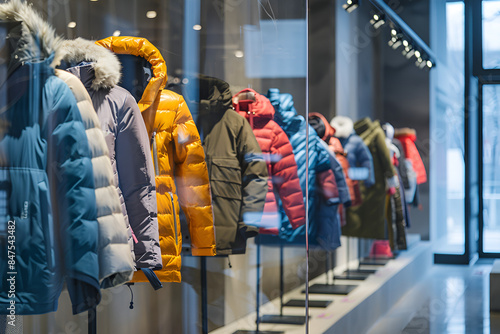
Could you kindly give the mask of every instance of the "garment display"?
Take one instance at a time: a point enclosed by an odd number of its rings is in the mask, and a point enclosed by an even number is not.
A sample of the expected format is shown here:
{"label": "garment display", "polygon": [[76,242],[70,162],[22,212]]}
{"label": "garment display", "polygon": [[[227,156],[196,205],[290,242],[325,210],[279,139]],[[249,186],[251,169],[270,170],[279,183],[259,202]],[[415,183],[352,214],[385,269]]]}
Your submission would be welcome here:
{"label": "garment display", "polygon": [[281,221],[275,191],[278,193],[291,225],[294,229],[305,224],[305,213],[304,200],[297,173],[297,166],[293,152],[293,148],[286,134],[277,123],[273,120],[275,112],[274,108],[266,97],[251,89],[245,89],[233,96],[233,108],[248,120],[263,153],[267,164],[269,174],[268,183],[268,189],[263,217],[260,225],[261,233],[278,234],[278,230]]}
{"label": "garment display", "polygon": [[[308,182],[309,196],[308,202],[309,206],[309,228],[308,232],[311,245],[321,245],[326,249],[333,250],[340,246],[340,225],[336,212],[340,201],[336,181],[330,163],[327,150],[320,144],[321,140],[311,127],[309,134],[309,144],[306,151],[307,138],[306,133],[306,126],[309,126],[302,115],[298,115],[293,102],[293,98],[290,94],[280,93],[279,89],[273,88],[268,91],[267,96],[275,110],[274,120],[284,130],[290,141],[298,168],[298,175],[304,196],[306,191],[306,178]],[[279,231],[279,238],[288,243],[304,244],[306,231],[304,225],[294,229],[290,223],[280,200],[281,224]],[[261,238],[264,244],[268,243],[265,238]]]}
{"label": "garment display", "polygon": [[347,225],[343,227],[342,231],[343,235],[363,238],[382,239],[387,239],[385,217],[386,209],[386,179],[394,179],[394,171],[390,155],[385,142],[385,135],[378,121],[371,121],[368,117],[358,121],[354,124],[354,128],[357,134],[361,137],[371,153],[374,167],[375,183],[372,187],[368,188],[361,184],[361,191],[363,195],[363,203],[357,207],[352,207],[347,210]]}
{"label": "garment display", "polygon": [[0,20],[8,22],[8,38],[11,52],[1,65],[6,78],[0,90],[4,105],[0,115],[1,123],[5,125],[0,142],[0,150],[5,160],[0,170],[0,188],[6,199],[1,211],[2,232],[0,236],[0,269],[2,284],[0,295],[0,314],[9,314],[9,309],[14,301],[16,315],[39,314],[56,311],[58,299],[65,282],[72,302],[72,310],[75,315],[96,306],[101,299],[99,283],[98,240],[97,211],[91,155],[84,125],[74,96],[66,84],[54,75],[54,70],[50,65],[61,41],[30,5],[17,1],[0,4]]}
{"label": "garment display", "polygon": [[90,96],[101,125],[109,151],[115,177],[115,184],[119,185],[118,189],[123,214],[131,226],[134,242],[135,264],[137,269],[158,269],[162,267],[159,241],[153,165],[150,160],[149,143],[145,126],[135,101],[128,91],[116,85],[120,79],[120,64],[115,55],[90,41],[79,38],[80,39],[64,41],[59,51],[61,59],[54,62],[61,68],[65,69],[79,78],[87,90]]}
{"label": "garment display", "polygon": [[341,226],[345,226],[347,222],[345,208],[352,206],[359,206],[362,202],[362,198],[359,186],[358,181],[350,179],[348,172],[350,168],[349,162],[346,154],[338,138],[334,137],[335,130],[329,124],[324,116],[318,113],[311,113],[309,119],[316,131],[323,140],[328,143],[329,148],[331,152],[334,152],[336,158],[342,167],[343,172],[346,184],[348,188],[350,201],[348,205],[344,204],[339,206],[339,213],[341,221]]}
{"label": "garment display", "polygon": [[[428,278],[432,260],[463,262],[494,251],[486,238],[478,247],[469,241],[459,253],[460,239],[471,240],[467,219],[478,218],[470,208],[483,207],[485,237],[495,226],[495,181],[490,170],[500,155],[490,134],[495,98],[484,99],[483,121],[491,124],[484,132],[463,134],[483,118],[465,119],[460,99],[448,95],[461,93],[462,79],[449,86],[445,47],[431,49],[416,32],[427,31],[424,18],[463,13],[464,7],[449,1],[420,8],[415,32],[405,21],[412,13],[397,15],[379,1],[183,1],[89,0],[59,1],[4,0],[0,5],[0,272],[0,334],[79,333],[214,333],[365,333],[375,329],[402,330],[388,312],[407,291]],[[356,56],[356,29],[378,29],[381,38],[367,37],[368,51]],[[410,69],[385,54],[387,42],[405,54],[412,45]],[[482,157],[485,170],[474,179],[475,163]],[[482,138],[484,155],[472,150],[482,145],[463,145]],[[434,184],[417,187],[426,181],[430,160]],[[483,186],[483,196],[473,196],[473,181]],[[430,142],[431,159],[418,150]],[[395,130],[387,121],[414,127]],[[485,85],[483,95],[500,93]],[[444,29],[430,29],[443,39]],[[414,307],[426,306],[424,295]]]}
{"label": "garment display", "polygon": [[401,143],[404,149],[404,153],[407,159],[411,161],[414,170],[417,176],[417,184],[422,184],[427,182],[427,176],[424,164],[421,157],[415,144],[416,138],[416,130],[408,128],[401,129],[395,129],[395,136]]}
{"label": "garment display", "polygon": [[[215,232],[208,172],[203,149],[198,131],[183,97],[171,91],[163,89],[167,81],[166,63],[158,49],[146,39],[138,37],[114,36],[95,42],[100,46],[110,50],[117,54],[133,56],[135,63],[143,73],[152,74],[138,77],[139,83],[133,86],[141,92],[135,94],[141,98],[137,103],[151,138],[151,147],[155,173],[158,208],[158,218],[160,230],[160,241],[162,252],[163,269],[154,272],[162,282],[181,282],[181,257],[182,239],[179,213],[181,207],[188,221],[191,243],[191,251],[193,256],[212,256],[216,254]],[[137,272],[134,276],[133,282],[143,282],[147,280],[143,273]],[[136,71],[137,67],[123,70]]]}
{"label": "garment display", "polygon": [[349,117],[343,116],[336,116],[331,120],[330,124],[335,131],[334,136],[338,138],[343,148],[347,155],[347,159],[350,167],[348,171],[350,178],[357,180],[363,180],[365,186],[370,187],[375,183],[373,159],[369,150],[360,137],[354,132],[354,123]]}
{"label": "garment display", "polygon": [[97,208],[97,220],[99,225],[98,242],[99,276],[101,288],[108,288],[120,285],[129,281],[132,277],[134,270],[134,261],[133,242],[131,234],[122,212],[117,188],[114,182],[114,177],[108,149],[97,115],[93,107],[91,99],[81,81],[75,76],[68,72],[55,69],[56,76],[64,81],[74,94],[84,124],[92,158],[96,202]]}
{"label": "garment display", "polygon": [[232,109],[232,96],[229,85],[220,79],[204,76],[199,76],[199,115],[196,122],[201,136],[209,173],[216,236],[217,255],[245,254],[247,239],[256,235],[264,207],[268,184],[268,176],[267,165],[262,156],[262,152],[249,124],[244,118]]}
{"label": "garment display", "polygon": [[347,183],[346,177],[342,166],[336,157],[336,154],[328,144],[333,136],[334,134],[334,130],[328,123],[325,117],[318,113],[309,113],[309,123],[315,131],[322,140],[322,145],[327,148],[330,156],[330,161],[332,169],[334,173],[337,186],[339,192],[339,196],[341,204],[345,207],[349,207],[352,203],[349,189]]}

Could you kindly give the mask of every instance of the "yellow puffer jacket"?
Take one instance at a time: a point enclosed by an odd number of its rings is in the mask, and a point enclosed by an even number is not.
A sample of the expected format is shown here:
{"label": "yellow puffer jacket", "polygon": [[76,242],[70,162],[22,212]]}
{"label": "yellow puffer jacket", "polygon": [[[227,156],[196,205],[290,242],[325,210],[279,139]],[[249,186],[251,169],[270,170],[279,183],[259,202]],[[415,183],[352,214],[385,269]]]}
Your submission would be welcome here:
{"label": "yellow puffer jacket", "polygon": [[[138,104],[143,116],[152,144],[152,155],[155,168],[159,231],[163,268],[155,273],[162,282],[180,282],[181,256],[182,240],[179,216],[179,202],[188,222],[191,239],[192,255],[199,256],[215,256],[215,237],[208,175],[205,157],[198,131],[183,97],[173,92],[164,89],[167,79],[166,64],[158,49],[145,38],[119,36],[106,38],[95,43],[119,54],[127,54],[144,58],[151,64],[152,76]],[[148,282],[147,277],[139,270],[134,275],[132,282]]]}

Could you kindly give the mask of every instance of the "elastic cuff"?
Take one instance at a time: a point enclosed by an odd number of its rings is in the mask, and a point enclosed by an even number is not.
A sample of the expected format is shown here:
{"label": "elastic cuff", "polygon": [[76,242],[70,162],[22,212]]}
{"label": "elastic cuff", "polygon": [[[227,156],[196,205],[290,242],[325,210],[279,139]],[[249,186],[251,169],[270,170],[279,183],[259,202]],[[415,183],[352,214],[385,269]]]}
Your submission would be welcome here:
{"label": "elastic cuff", "polygon": [[214,245],[209,248],[193,248],[191,249],[193,257],[194,256],[215,256],[216,254],[216,250],[215,245]]}

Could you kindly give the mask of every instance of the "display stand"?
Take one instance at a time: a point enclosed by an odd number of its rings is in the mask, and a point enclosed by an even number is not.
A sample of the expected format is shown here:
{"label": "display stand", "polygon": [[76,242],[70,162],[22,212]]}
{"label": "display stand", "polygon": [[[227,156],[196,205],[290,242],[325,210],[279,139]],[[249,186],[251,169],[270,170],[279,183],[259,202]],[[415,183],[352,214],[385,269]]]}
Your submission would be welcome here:
{"label": "display stand", "polygon": [[262,331],[259,329],[260,321],[260,259],[261,245],[257,243],[257,253],[256,274],[257,278],[256,289],[256,330],[238,330],[232,334],[285,334],[281,331]]}
{"label": "display stand", "polygon": [[[350,280],[364,280],[370,275],[377,271],[375,270],[366,270],[360,269],[360,262],[358,262],[358,269],[350,269],[349,262],[350,264],[350,243],[351,237],[347,237],[347,242],[346,261],[347,269],[342,275],[338,275],[334,277],[337,279]],[[358,255],[359,257],[361,247],[360,246],[360,242],[358,239]]]}
{"label": "display stand", "polygon": [[97,322],[96,315],[97,317],[96,308],[94,307],[88,310],[88,334],[97,334]]}
{"label": "display stand", "polygon": [[[333,301],[331,300],[309,300],[308,302],[308,306],[314,308],[325,308],[329,306]],[[303,299],[292,299],[282,305],[285,307],[305,307],[305,300]],[[332,254],[331,252],[327,252],[327,261],[325,261],[325,268],[326,278],[327,284],[329,281],[329,272],[331,267],[332,259]]]}
{"label": "display stand", "polygon": [[[335,284],[335,276],[330,284],[329,272],[334,269],[332,264],[331,266],[332,258],[332,252],[328,252],[330,261],[327,261],[326,274],[327,281],[326,284],[315,284],[309,287],[309,294],[322,294],[343,295],[347,295],[358,286],[354,284],[344,285]],[[305,293],[304,289],[301,293]]]}
{"label": "display stand", "polygon": [[[284,302],[283,304],[284,286],[284,249],[283,242],[280,242],[280,313],[277,315],[262,315],[260,322],[263,323],[285,324],[296,325],[301,325],[305,324],[306,320],[306,316],[300,316],[284,315],[283,312]],[[305,307],[305,300],[303,303],[303,307]]]}
{"label": "display stand", "polygon": [[208,334],[208,306],[207,287],[207,274],[206,257],[202,256],[204,257],[200,257],[200,262],[201,284],[201,306],[202,326],[202,334]]}

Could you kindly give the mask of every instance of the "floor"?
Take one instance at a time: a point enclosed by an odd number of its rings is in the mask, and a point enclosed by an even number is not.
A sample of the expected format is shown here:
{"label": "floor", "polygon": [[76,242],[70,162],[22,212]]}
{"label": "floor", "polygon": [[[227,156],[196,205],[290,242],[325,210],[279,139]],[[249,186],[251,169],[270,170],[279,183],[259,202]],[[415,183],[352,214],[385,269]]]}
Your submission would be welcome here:
{"label": "floor", "polygon": [[471,266],[434,265],[427,278],[412,289],[381,319],[370,329],[369,334],[442,334],[459,334],[466,333],[479,334],[500,333],[500,313],[489,313],[489,273],[491,269],[491,263],[482,263]]}

